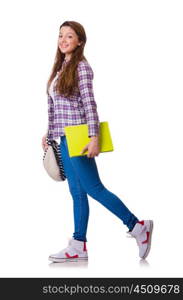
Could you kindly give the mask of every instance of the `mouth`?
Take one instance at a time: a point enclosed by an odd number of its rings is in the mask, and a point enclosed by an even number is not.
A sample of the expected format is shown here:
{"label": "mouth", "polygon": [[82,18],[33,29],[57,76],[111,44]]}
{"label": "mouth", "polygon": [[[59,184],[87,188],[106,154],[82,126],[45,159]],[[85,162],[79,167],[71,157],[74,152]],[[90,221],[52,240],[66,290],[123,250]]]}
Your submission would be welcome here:
{"label": "mouth", "polygon": [[62,48],[64,49],[68,47],[68,45],[61,45],[61,49]]}

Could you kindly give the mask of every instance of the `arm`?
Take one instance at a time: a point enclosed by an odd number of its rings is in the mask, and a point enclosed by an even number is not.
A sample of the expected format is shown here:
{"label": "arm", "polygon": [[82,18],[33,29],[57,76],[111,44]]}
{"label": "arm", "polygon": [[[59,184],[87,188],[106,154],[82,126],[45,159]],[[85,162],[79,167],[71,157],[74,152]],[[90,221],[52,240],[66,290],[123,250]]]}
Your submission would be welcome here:
{"label": "arm", "polygon": [[93,72],[91,67],[87,63],[83,62],[78,65],[78,85],[81,97],[81,98],[85,112],[87,122],[88,126],[88,136],[90,137],[99,135],[99,118],[97,110],[97,105],[95,101],[93,90]]}
{"label": "arm", "polygon": [[84,64],[79,65],[78,70],[78,84],[80,93],[84,108],[87,122],[88,126],[88,135],[91,139],[90,138],[90,143],[84,147],[81,153],[82,154],[86,151],[88,150],[88,157],[92,157],[96,156],[100,153],[99,140],[99,118],[97,110],[97,105],[94,98],[93,87],[93,82],[92,84],[93,76],[93,72],[91,68],[88,64],[82,63]]}
{"label": "arm", "polygon": [[50,95],[48,93],[48,127],[47,134],[49,139],[53,139],[54,122],[54,106],[53,101]]}

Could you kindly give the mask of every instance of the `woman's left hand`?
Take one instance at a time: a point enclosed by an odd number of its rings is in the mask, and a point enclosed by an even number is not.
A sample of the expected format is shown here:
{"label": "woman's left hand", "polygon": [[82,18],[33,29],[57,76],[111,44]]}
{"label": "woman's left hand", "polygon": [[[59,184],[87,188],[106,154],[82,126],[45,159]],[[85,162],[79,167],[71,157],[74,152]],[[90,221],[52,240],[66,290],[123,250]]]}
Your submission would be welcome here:
{"label": "woman's left hand", "polygon": [[83,149],[80,154],[82,154],[88,150],[88,152],[87,157],[90,158],[95,157],[93,156],[98,156],[100,152],[99,138],[98,136],[94,136],[89,139],[91,139],[89,143],[89,144],[86,145]]}

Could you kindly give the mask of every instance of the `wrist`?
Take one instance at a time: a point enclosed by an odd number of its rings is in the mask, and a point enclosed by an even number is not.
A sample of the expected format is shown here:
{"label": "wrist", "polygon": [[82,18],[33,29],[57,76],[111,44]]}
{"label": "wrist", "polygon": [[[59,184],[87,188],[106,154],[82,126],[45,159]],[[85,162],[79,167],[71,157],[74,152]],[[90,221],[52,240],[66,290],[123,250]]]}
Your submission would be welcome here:
{"label": "wrist", "polygon": [[96,136],[92,136],[91,135],[90,140],[98,140],[99,138],[99,136],[97,135]]}

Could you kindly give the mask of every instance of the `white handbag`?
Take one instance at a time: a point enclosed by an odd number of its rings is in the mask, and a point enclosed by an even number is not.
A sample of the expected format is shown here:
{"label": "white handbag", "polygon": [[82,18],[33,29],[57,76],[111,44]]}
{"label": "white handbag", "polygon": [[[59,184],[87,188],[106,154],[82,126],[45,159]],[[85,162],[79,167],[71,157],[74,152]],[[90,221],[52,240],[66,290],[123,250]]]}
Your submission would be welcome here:
{"label": "white handbag", "polygon": [[54,140],[50,140],[47,138],[46,138],[48,146],[48,148],[44,151],[43,160],[43,165],[46,171],[50,177],[56,181],[63,181],[67,178],[66,177],[64,170],[61,154],[59,144]]}

